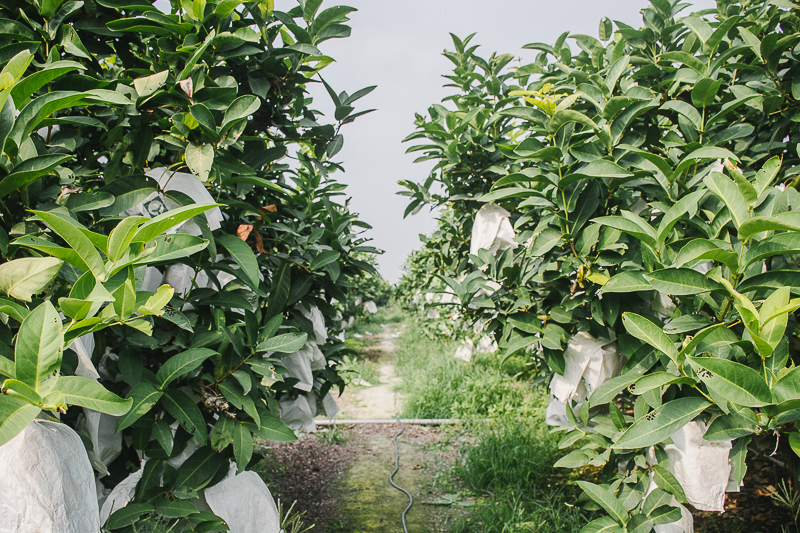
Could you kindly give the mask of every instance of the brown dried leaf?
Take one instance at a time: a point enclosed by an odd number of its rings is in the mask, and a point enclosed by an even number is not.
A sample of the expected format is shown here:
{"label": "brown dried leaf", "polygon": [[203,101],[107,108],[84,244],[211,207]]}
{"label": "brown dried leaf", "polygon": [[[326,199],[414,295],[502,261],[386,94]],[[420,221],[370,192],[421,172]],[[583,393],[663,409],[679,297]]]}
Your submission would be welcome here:
{"label": "brown dried leaf", "polygon": [[245,242],[253,229],[252,225],[243,224],[238,227],[237,232],[237,236]]}

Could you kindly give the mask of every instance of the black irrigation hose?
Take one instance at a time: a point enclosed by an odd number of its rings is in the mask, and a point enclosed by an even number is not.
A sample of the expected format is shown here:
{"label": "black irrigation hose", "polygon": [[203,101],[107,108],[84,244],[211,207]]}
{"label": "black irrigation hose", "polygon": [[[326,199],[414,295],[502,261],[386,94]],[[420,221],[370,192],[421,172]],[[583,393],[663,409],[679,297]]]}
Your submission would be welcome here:
{"label": "black irrigation hose", "polygon": [[406,522],[406,515],[413,505],[413,498],[412,494],[395,483],[393,478],[399,470],[399,451],[397,439],[404,431],[404,425],[401,419],[394,419],[400,424],[401,428],[399,432],[394,436],[393,440],[395,448],[395,469],[389,477],[389,481],[392,486],[398,490],[404,493],[408,496],[409,500],[408,506],[406,507],[401,516],[403,528],[405,533],[408,533]]}

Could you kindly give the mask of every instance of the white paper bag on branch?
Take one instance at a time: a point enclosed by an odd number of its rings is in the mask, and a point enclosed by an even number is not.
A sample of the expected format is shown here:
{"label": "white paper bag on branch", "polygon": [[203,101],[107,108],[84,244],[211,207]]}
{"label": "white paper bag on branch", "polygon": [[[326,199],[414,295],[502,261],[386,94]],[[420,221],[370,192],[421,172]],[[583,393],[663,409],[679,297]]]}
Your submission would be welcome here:
{"label": "white paper bag on branch", "polygon": [[514,241],[515,233],[509,219],[509,212],[494,203],[488,203],[481,208],[476,215],[471,236],[470,253],[477,256],[479,249],[486,249],[494,255],[509,248],[516,248],[518,244]]}
{"label": "white paper bag on branch", "polygon": [[683,487],[688,502],[698,510],[707,511],[724,512],[725,498],[731,471],[729,460],[729,453],[732,447],[731,441],[708,441],[702,438],[709,426],[702,422],[690,422],[671,436],[673,443],[664,447],[669,459],[669,470]]}
{"label": "white paper bag on branch", "polygon": [[34,420],[20,433],[0,448],[0,533],[100,533],[99,513],[94,475],[82,441],[75,431],[63,424],[39,420]]}
{"label": "white paper bag on branch", "polygon": [[292,429],[295,430],[302,429],[308,432],[316,432],[316,426],[314,420],[316,413],[316,409],[312,407],[307,397],[300,394],[296,399],[287,399],[279,401],[280,413],[280,419]]}
{"label": "white paper bag on branch", "polygon": [[247,471],[236,475],[236,465],[232,465],[226,478],[219,483],[205,490],[205,499],[208,505],[215,514],[224,519],[229,527],[229,533],[280,533],[280,519],[277,507],[269,489],[261,478],[255,472]]}
{"label": "white paper bag on branch", "polygon": [[87,453],[91,463],[101,477],[108,475],[107,467],[119,456],[122,450],[122,434],[116,432],[116,425],[117,417],[84,408],[77,424],[78,431],[86,436],[92,444],[93,450]]}

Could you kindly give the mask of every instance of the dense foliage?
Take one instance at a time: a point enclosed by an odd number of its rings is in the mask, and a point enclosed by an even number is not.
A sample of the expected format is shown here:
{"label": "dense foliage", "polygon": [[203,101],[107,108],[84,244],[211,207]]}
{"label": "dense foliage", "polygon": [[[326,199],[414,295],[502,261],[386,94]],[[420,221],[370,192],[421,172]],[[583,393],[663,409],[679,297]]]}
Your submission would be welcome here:
{"label": "dense foliage", "polygon": [[[523,48],[539,51],[533,63],[516,66],[511,54],[480,58],[468,39],[453,37],[455,52],[444,52],[456,67],[448,77],[456,93],[417,118],[413,150],[437,164],[424,183],[402,182],[411,200],[407,214],[428,206],[446,208],[439,230],[411,260],[400,289],[409,300],[425,289],[451,292],[465,320],[494,335],[506,357],[525,350],[543,374],[565,373],[564,351],[578,332],[615,341],[628,360],[621,373],[595,390],[579,408],[565,410],[571,425],[561,446],[577,448],[558,462],[559,467],[603,466],[603,485],[579,482],[589,498],[609,514],[591,523],[584,531],[646,531],[682,516],[669,502],[673,496],[685,502],[684,491],[667,470],[663,448],[674,433],[693,420],[708,423],[706,441],[733,441],[730,456],[732,484],[744,479],[747,445],[753,438],[770,440],[772,447],[800,444],[795,422],[800,419],[796,324],[800,243],[798,144],[800,11],[791,1],[717,1],[717,8],[683,16],[687,5],[670,0],[654,0],[642,11],[644,27],[638,29],[604,19],[598,37],[563,34],[554,45],[532,43]],[[470,256],[468,239],[477,210],[493,201],[509,211],[517,244],[495,254],[485,249]],[[652,479],[659,488],[646,495]]]}
{"label": "dense foliage", "polygon": [[[342,168],[332,159],[343,147],[342,127],[367,111],[355,112],[354,103],[373,89],[338,93],[325,84],[335,104],[335,123],[326,124],[311,106],[307,83],[324,83],[318,72],[333,61],[318,49],[328,39],[349,36],[348,7],[321,8],[321,0],[303,0],[289,12],[274,11],[273,2],[174,1],[168,14],[144,0],[4,0],[0,2],[0,173],[1,249],[0,286],[8,299],[0,301],[0,310],[9,316],[0,327],[0,373],[7,377],[0,400],[0,444],[9,441],[44,408],[75,427],[80,409],[64,410],[73,404],[118,416],[115,429],[125,438],[121,456],[109,464],[95,464],[107,489],[113,488],[148,458],[131,509],[105,525],[111,529],[170,521],[173,530],[224,531],[224,523],[190,503],[199,490],[224,478],[230,458],[242,472],[253,461],[253,437],[291,441],[296,436],[279,418],[279,401],[306,394],[313,403],[344,383],[336,370],[346,345],[314,328],[308,310],[319,308],[332,330],[339,326],[334,301],[347,301],[365,273],[379,279],[370,257],[379,251],[365,244],[365,225],[342,200],[344,187],[331,176]],[[299,349],[314,338],[325,359],[314,371],[314,391],[295,389],[298,379],[284,376],[281,359]],[[175,468],[169,461],[183,455],[189,457]]]}

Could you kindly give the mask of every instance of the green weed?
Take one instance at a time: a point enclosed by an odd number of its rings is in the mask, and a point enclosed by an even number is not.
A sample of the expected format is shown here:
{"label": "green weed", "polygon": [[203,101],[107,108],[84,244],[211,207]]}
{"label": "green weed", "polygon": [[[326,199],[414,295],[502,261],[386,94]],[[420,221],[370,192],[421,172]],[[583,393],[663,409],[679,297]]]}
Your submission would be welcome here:
{"label": "green weed", "polygon": [[412,323],[400,338],[396,361],[398,372],[403,378],[402,391],[405,397],[404,416],[415,418],[491,418],[507,416],[530,417],[540,410],[541,394],[529,388],[526,383],[510,379],[508,373],[498,368],[499,363],[494,356],[477,357],[474,363],[468,363],[452,357],[456,347],[415,334]]}

